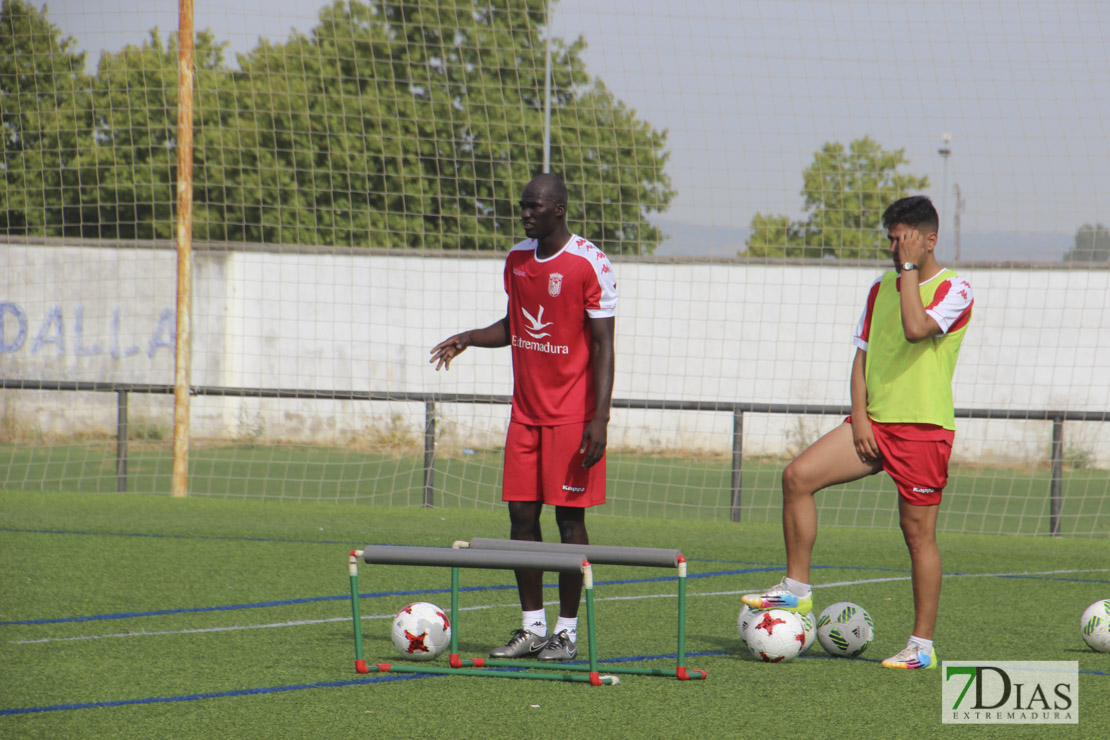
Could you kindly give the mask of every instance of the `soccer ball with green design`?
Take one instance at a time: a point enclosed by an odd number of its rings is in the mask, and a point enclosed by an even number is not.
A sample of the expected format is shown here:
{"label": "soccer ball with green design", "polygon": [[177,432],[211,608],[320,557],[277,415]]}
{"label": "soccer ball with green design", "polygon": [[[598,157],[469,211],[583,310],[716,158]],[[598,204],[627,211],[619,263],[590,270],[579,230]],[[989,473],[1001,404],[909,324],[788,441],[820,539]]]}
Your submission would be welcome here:
{"label": "soccer ball with green design", "polygon": [[861,655],[871,643],[874,638],[874,625],[871,616],[863,607],[851,602],[838,602],[826,608],[818,617],[816,627],[817,639],[825,650],[831,655],[838,657],[855,657]]}
{"label": "soccer ball with green design", "polygon": [[1103,599],[1090,605],[1083,613],[1080,620],[1080,627],[1082,636],[1087,645],[1097,652],[1110,653],[1110,599]]}

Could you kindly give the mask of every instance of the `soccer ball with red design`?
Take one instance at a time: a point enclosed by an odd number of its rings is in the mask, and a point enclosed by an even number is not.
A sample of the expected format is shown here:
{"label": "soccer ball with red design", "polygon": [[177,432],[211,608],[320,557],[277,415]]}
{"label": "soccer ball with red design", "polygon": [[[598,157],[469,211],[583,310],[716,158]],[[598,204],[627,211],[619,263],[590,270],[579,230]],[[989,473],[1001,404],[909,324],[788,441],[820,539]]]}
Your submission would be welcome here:
{"label": "soccer ball with red design", "polygon": [[874,639],[874,624],[870,614],[862,607],[852,602],[838,602],[826,608],[818,618],[816,625],[817,639],[828,654],[839,657],[855,657],[863,653]]}
{"label": "soccer ball with red design", "polygon": [[756,612],[745,633],[745,641],[753,657],[766,662],[774,663],[791,661],[799,655],[805,642],[805,629],[801,617],[796,613],[778,609]]}
{"label": "soccer ball with red design", "polygon": [[1110,599],[1105,599],[1091,604],[1083,613],[1080,621],[1081,633],[1086,644],[1097,652],[1110,653]]}
{"label": "soccer ball with red design", "polygon": [[416,602],[406,606],[397,613],[392,624],[392,641],[399,653],[407,659],[422,661],[433,660],[450,646],[451,628],[447,615],[436,605],[426,602]]}

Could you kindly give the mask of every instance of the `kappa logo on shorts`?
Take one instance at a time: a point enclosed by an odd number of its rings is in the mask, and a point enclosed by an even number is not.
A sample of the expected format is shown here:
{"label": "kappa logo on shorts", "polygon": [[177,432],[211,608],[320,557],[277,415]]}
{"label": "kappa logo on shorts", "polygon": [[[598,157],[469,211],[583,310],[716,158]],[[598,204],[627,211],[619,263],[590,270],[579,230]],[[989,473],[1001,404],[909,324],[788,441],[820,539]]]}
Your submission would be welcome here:
{"label": "kappa logo on shorts", "polygon": [[936,492],[936,489],[930,488],[913,487],[912,490],[917,493],[932,493]]}
{"label": "kappa logo on shorts", "polygon": [[574,493],[582,493],[586,491],[586,487],[575,487],[564,484],[562,486],[562,490]]}

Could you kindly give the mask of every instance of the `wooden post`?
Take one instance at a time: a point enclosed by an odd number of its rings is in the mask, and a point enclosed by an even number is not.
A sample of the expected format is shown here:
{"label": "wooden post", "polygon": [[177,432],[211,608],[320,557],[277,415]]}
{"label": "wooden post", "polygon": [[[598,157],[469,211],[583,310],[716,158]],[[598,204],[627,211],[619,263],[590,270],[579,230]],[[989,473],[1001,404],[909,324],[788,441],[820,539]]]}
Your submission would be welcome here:
{"label": "wooden post", "polygon": [[187,495],[187,481],[190,417],[189,392],[190,384],[192,255],[191,243],[193,132],[192,126],[194,45],[193,18],[193,0],[179,0],[179,69],[176,204],[177,272],[176,339],[174,395],[174,427],[172,481],[172,496],[183,497]]}

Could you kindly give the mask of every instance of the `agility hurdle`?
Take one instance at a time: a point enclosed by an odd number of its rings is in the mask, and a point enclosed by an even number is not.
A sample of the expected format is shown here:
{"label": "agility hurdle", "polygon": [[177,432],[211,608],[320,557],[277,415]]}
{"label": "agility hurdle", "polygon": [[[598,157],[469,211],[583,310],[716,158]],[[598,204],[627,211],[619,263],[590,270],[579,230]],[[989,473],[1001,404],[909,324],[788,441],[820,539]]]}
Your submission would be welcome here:
{"label": "agility hurdle", "polygon": [[[349,555],[349,570],[357,673],[381,672],[416,673],[552,680],[588,683],[592,685],[612,685],[620,682],[616,675],[600,675],[598,668],[594,611],[593,579],[591,565],[582,553],[568,550],[557,553],[551,552],[495,550],[467,550],[450,548],[394,546],[367,546],[362,550],[352,550]],[[506,666],[536,668],[543,664],[514,661],[473,659],[463,663],[457,654],[458,596],[458,571],[461,567],[505,570],[528,569],[582,573],[587,612],[588,666],[559,666],[565,669],[586,670],[589,674],[572,673],[488,671],[485,667]],[[451,641],[450,668],[420,665],[399,665],[388,663],[368,665],[364,659],[357,577],[357,563],[359,556],[368,564],[451,567]]]}
{"label": "agility hurdle", "polygon": [[[494,551],[564,553],[583,553],[591,565],[598,564],[674,568],[678,570],[677,664],[674,669],[641,668],[621,666],[605,666],[612,673],[674,677],[680,680],[697,680],[707,678],[707,673],[703,670],[687,669],[685,665],[686,591],[687,563],[680,551],[671,549],[596,545],[580,545],[484,538],[475,538],[469,541],[456,541],[452,547],[469,552]],[[497,665],[531,665],[523,661],[510,661],[497,659]],[[564,666],[569,670],[585,670],[585,666]],[[486,659],[485,664],[494,664],[494,659]],[[594,638],[591,632],[590,637],[592,647]]]}

